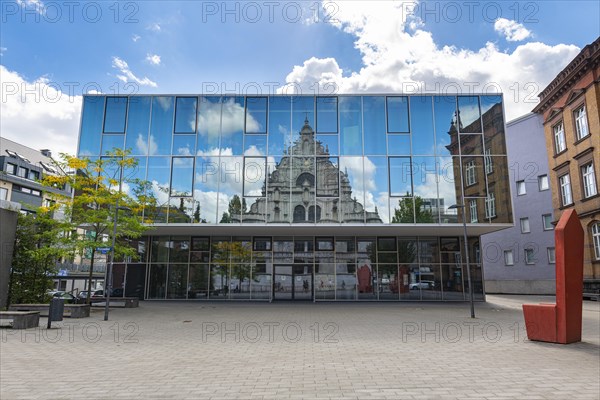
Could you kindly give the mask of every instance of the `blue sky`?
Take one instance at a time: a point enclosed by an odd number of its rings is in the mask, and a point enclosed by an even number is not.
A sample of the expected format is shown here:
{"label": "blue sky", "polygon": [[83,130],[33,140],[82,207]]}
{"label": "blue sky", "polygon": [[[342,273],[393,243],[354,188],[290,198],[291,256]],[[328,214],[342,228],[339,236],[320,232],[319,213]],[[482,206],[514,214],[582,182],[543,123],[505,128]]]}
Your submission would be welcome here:
{"label": "blue sky", "polygon": [[600,1],[486,2],[361,2],[357,1],[321,2],[218,2],[106,1],[65,3],[39,0],[9,0],[1,2],[0,46],[1,50],[2,107],[1,134],[19,142],[36,139],[37,147],[54,147],[56,151],[74,151],[78,131],[81,96],[88,89],[111,93],[195,93],[213,91],[287,91],[291,88],[308,93],[334,86],[338,92],[369,92],[402,91],[407,83],[422,87],[443,89],[454,84],[465,88],[477,86],[475,92],[494,84],[514,101],[506,104],[509,119],[527,112],[535,105],[528,100],[543,88],[585,45],[594,41],[600,34]]}

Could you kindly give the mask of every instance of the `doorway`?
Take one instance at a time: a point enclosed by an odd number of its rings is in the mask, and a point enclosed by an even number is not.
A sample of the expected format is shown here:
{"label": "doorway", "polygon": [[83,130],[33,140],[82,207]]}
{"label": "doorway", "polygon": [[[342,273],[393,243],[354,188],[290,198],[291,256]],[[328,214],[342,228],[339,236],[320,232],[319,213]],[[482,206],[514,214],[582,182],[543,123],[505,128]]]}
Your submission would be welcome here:
{"label": "doorway", "polygon": [[313,300],[313,282],[312,265],[300,264],[302,265],[275,265],[274,269],[273,288],[273,300],[302,300],[309,301]]}

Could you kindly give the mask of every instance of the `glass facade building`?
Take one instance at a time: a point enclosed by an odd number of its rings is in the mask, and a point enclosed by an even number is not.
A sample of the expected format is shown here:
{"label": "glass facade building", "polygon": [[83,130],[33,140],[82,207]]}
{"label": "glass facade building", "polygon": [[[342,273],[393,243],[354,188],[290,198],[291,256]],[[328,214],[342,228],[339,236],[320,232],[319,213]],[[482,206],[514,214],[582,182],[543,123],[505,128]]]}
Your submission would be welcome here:
{"label": "glass facade building", "polygon": [[[462,243],[463,217],[467,222],[473,286],[477,298],[483,297],[479,235],[512,226],[512,212],[504,132],[502,95],[442,96],[386,94],[382,95],[296,96],[84,96],[78,157],[98,158],[114,148],[129,148],[139,165],[130,175],[147,180],[159,205],[143,211],[154,227],[138,245],[141,262],[118,266],[113,285],[149,299],[354,300],[465,300],[468,296],[464,247]],[[465,208],[449,208],[463,203]]]}

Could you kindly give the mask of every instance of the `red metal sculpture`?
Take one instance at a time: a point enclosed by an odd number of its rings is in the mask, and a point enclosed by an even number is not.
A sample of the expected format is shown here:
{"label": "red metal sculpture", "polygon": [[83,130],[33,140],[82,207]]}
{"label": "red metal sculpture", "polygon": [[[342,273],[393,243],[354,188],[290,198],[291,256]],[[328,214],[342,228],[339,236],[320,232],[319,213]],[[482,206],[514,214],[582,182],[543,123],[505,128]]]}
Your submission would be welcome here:
{"label": "red metal sculpture", "polygon": [[564,344],[581,341],[582,322],[584,232],[579,219],[575,210],[567,210],[562,215],[555,229],[556,281],[556,304],[542,304],[536,305],[524,304],[523,308],[528,339],[532,340]]}

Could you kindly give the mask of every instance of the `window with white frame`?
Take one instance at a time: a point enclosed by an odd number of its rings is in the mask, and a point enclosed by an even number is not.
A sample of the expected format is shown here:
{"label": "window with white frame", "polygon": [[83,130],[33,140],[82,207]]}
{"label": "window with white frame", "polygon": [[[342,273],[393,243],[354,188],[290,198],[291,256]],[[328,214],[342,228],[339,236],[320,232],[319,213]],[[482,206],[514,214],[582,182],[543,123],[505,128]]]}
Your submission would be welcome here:
{"label": "window with white frame", "polygon": [[521,233],[530,233],[530,229],[529,218],[527,217],[523,218],[520,218],[520,221]]}
{"label": "window with white frame", "polygon": [[510,266],[514,265],[514,263],[513,250],[505,250],[504,253],[504,259],[505,265]]}
{"label": "window with white frame", "polygon": [[565,174],[559,178],[559,183],[561,195],[562,206],[566,206],[572,204],[573,200],[572,199],[572,194],[571,189],[570,178],[569,174]]}
{"label": "window with white frame", "polygon": [[584,197],[587,198],[593,196],[597,194],[597,190],[595,174],[594,168],[592,163],[591,163],[581,167],[582,178],[584,191]]}
{"label": "window with white frame", "polygon": [[592,238],[595,254],[595,258],[596,260],[600,260],[600,222],[598,222],[593,225],[592,226]]}
{"label": "window with white frame", "polygon": [[556,154],[560,153],[566,149],[566,144],[564,130],[563,122],[562,121],[553,127],[555,146],[555,154]]}
{"label": "window with white frame", "polygon": [[7,174],[15,175],[16,173],[16,165],[9,163],[7,163],[6,166],[6,170]]}
{"label": "window with white frame", "polygon": [[484,160],[485,174],[489,174],[493,172],[493,160],[491,156],[491,148],[486,148],[484,152]]}
{"label": "window with white frame", "polygon": [[525,255],[525,263],[530,265],[535,264],[535,253],[534,249],[530,248],[526,248],[524,251]]}
{"label": "window with white frame", "polygon": [[8,194],[8,190],[5,188],[0,188],[0,200],[7,200]]}
{"label": "window with white frame", "polygon": [[517,187],[517,195],[524,195],[526,194],[526,190],[525,181],[521,180],[522,181],[517,181],[516,185]]}
{"label": "window with white frame", "polygon": [[478,222],[477,209],[477,204],[476,200],[472,199],[474,200],[470,200],[470,222],[472,223],[476,223]]}
{"label": "window with white frame", "polygon": [[466,184],[467,186],[474,185],[476,182],[476,166],[475,161],[470,161],[466,163]]}
{"label": "window with white frame", "polygon": [[552,214],[544,214],[542,215],[543,223],[543,229],[546,230],[553,230],[554,228],[552,224],[553,218],[552,219]]}
{"label": "window with white frame", "polygon": [[538,183],[539,191],[544,191],[549,189],[549,184],[548,175],[542,175],[538,176]]}
{"label": "window with white frame", "polygon": [[551,264],[555,264],[555,249],[554,247],[550,247],[548,248],[547,249],[548,263]]}
{"label": "window with white frame", "polygon": [[485,204],[486,218],[492,218],[496,217],[496,211],[495,194],[491,191],[488,196],[485,200]]}
{"label": "window with white frame", "polygon": [[28,174],[28,170],[26,168],[19,166],[17,172],[17,176],[24,178],[26,178]]}
{"label": "window with white frame", "polygon": [[587,121],[585,106],[581,106],[581,107],[577,109],[574,113],[575,126],[576,130],[576,136],[577,140],[582,139],[589,135],[589,131]]}

